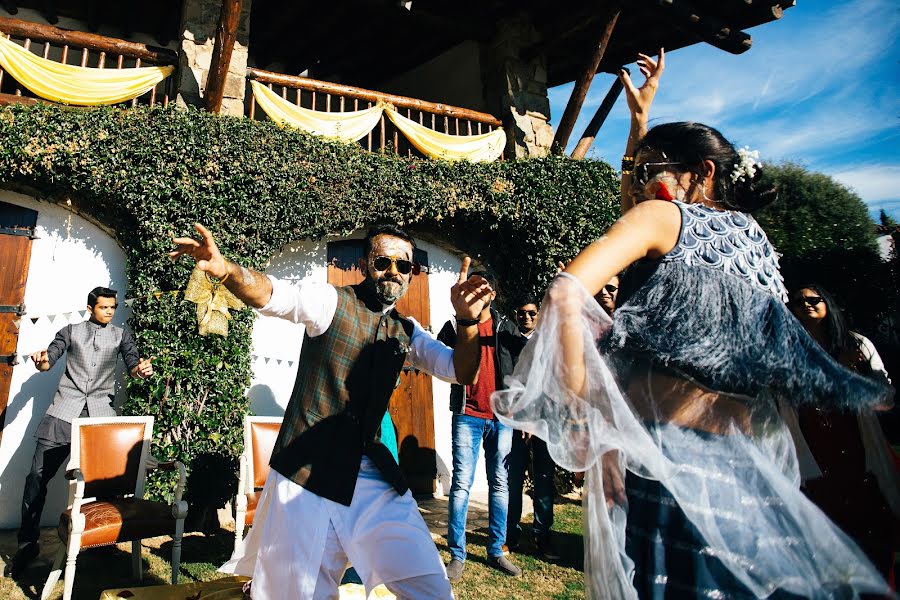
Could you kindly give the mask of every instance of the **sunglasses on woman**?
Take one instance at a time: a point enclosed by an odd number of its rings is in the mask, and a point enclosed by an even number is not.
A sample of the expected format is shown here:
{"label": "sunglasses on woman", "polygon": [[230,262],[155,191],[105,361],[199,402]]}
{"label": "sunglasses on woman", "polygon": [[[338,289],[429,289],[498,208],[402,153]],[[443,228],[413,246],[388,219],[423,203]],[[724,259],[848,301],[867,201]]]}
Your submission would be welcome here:
{"label": "sunglasses on woman", "polygon": [[413,272],[414,264],[412,261],[384,256],[377,256],[372,261],[373,268],[378,271],[387,271],[393,263],[396,267],[396,270],[401,274],[405,275]]}
{"label": "sunglasses on woman", "polygon": [[603,289],[610,294],[613,294],[617,292],[618,288],[618,287],[612,284],[606,284]]}
{"label": "sunglasses on woman", "polygon": [[517,310],[516,312],[517,316],[522,317],[528,316],[533,317],[537,316],[537,311],[531,310]]}
{"label": "sunglasses on woman", "polygon": [[666,171],[673,171],[663,167],[684,167],[683,163],[679,162],[665,161],[667,162],[648,162],[636,164],[633,170],[633,177],[635,182],[639,185],[646,185],[652,177],[661,172]]}
{"label": "sunglasses on woman", "polygon": [[824,301],[823,297],[817,296],[804,296],[793,299],[794,306],[801,307],[805,305],[810,307],[814,307],[818,305]]}

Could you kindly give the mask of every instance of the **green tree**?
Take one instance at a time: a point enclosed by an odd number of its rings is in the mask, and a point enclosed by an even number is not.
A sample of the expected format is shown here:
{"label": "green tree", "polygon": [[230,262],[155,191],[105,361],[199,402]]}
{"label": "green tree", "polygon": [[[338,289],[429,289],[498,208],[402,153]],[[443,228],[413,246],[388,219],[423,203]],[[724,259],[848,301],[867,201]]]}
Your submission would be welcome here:
{"label": "green tree", "polygon": [[897,221],[893,219],[890,215],[888,215],[884,209],[881,209],[879,217],[880,223],[883,226],[887,228],[896,228],[898,225]]}

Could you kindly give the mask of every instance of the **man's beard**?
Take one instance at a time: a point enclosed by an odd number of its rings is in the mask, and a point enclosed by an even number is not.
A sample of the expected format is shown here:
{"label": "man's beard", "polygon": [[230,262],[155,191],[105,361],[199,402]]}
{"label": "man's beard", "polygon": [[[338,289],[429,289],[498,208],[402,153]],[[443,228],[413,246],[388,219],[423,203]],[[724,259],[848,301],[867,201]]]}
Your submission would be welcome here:
{"label": "man's beard", "polygon": [[409,282],[403,283],[391,280],[379,280],[375,285],[375,291],[377,299],[384,305],[391,305],[396,303],[404,296],[407,291],[409,286]]}

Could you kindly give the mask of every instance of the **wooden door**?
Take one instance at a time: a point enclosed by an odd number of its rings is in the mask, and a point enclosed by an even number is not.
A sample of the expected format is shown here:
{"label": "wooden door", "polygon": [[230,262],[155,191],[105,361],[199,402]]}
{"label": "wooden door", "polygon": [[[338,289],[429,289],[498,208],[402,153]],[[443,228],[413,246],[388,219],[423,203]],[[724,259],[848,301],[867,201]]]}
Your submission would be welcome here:
{"label": "wooden door", "polygon": [[[431,376],[404,365],[399,384],[390,401],[389,410],[397,432],[400,466],[414,494],[433,494],[435,490],[436,464],[432,384]],[[336,286],[357,284],[365,278],[358,265],[359,259],[363,257],[364,240],[345,240],[327,243],[328,282]],[[421,267],[420,272],[412,276],[407,294],[398,302],[397,309],[401,314],[416,319],[423,328],[430,330],[430,307],[428,287],[428,259],[426,251],[416,250],[414,259]]]}
{"label": "wooden door", "polygon": [[31,245],[38,212],[7,203],[0,202],[0,440],[4,429],[11,384],[13,367],[17,362],[18,322],[25,312],[24,301],[25,288],[30,258]]}

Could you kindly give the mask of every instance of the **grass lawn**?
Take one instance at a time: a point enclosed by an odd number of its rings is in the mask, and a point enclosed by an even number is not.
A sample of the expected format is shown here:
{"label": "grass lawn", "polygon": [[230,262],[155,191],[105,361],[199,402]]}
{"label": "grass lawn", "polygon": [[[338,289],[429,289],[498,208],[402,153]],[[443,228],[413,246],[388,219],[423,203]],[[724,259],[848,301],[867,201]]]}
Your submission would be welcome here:
{"label": "grass lawn", "polygon": [[[563,559],[556,564],[547,563],[530,555],[530,516],[523,535],[524,553],[516,553],[510,558],[525,571],[521,578],[511,578],[486,565],[486,532],[470,533],[467,538],[468,556],[463,580],[453,586],[457,600],[507,600],[544,599],[571,600],[584,598],[581,504],[562,497],[555,508],[554,542]],[[73,595],[75,599],[96,600],[104,589],[134,586],[130,573],[130,543],[121,546],[89,550],[79,554]],[[233,547],[233,533],[223,532],[210,535],[196,533],[186,534],[183,540],[180,583],[212,580],[224,576],[215,570],[229,558]],[[163,585],[169,582],[171,571],[171,542],[168,537],[145,540],[142,553],[144,561],[144,585]],[[49,570],[47,566],[33,566],[19,582],[0,577],[0,598],[14,600],[38,598]],[[442,537],[435,542],[445,563],[449,561],[446,540]],[[52,598],[61,598],[63,585],[60,580]]]}

